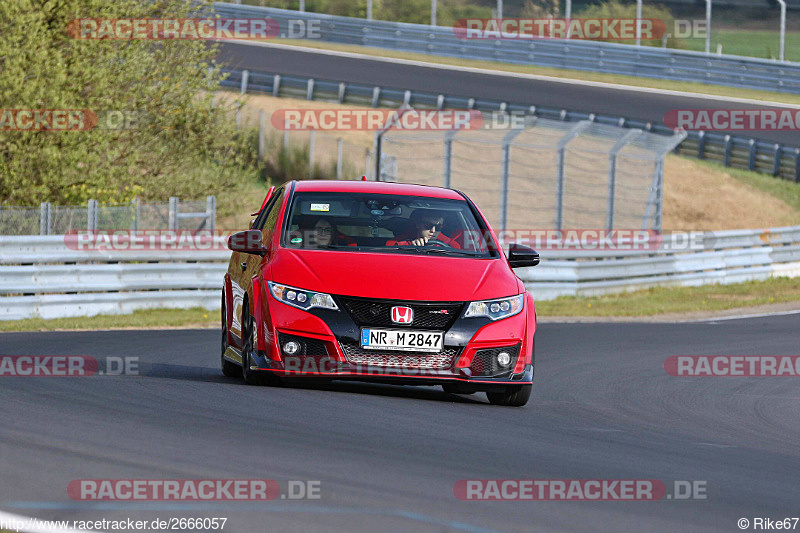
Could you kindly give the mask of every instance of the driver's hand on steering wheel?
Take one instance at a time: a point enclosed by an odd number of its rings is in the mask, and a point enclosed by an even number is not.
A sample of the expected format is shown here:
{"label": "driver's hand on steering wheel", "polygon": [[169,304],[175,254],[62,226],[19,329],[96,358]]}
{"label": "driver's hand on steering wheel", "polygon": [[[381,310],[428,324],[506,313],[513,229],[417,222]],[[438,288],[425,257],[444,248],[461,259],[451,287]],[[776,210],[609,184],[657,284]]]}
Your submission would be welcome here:
{"label": "driver's hand on steering wheel", "polygon": [[421,237],[411,241],[411,244],[417,246],[423,246],[428,242],[429,238],[430,237]]}

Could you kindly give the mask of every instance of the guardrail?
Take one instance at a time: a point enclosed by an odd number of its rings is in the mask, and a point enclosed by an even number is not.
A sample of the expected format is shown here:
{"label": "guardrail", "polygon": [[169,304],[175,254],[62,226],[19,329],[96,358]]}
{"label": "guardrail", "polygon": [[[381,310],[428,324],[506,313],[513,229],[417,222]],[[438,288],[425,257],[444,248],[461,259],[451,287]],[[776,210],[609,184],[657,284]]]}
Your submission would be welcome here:
{"label": "guardrail", "polygon": [[[381,107],[398,107],[405,104],[420,108],[477,109],[483,111],[500,111],[528,113],[542,118],[569,121],[588,120],[599,123],[639,129],[665,135],[674,135],[674,131],[662,125],[624,117],[580,112],[535,106],[525,103],[478,99],[435,93],[311,78],[235,69],[221,69],[228,77],[220,84],[224,87],[235,88],[242,93],[253,92],[311,100],[320,100],[364,106]],[[789,146],[748,138],[709,132],[690,131],[686,139],[676,149],[676,153],[719,162],[729,167],[745,169],[767,174],[800,183],[800,147]]]}
{"label": "guardrail", "polygon": [[[539,266],[518,271],[520,277],[538,300],[547,300],[563,296],[585,296],[643,289],[656,286],[697,285],[716,283],[725,284],[767,279],[778,276],[800,277],[800,226],[760,230],[736,230],[706,233],[702,241],[702,250],[666,252],[646,250],[566,251],[542,251],[543,260]],[[664,244],[664,248],[677,250],[681,248],[668,240]]]}
{"label": "guardrail", "polygon": [[[50,318],[129,313],[137,309],[165,307],[174,308],[204,307],[218,310],[223,276],[227,269],[228,252],[224,250],[192,251],[81,251],[68,248],[62,236],[0,237],[0,321],[35,317]],[[702,240],[702,249],[686,252],[680,250],[675,238],[668,239],[660,250],[542,251],[542,262],[538,267],[520,270],[518,274],[537,299],[546,300],[567,295],[590,295],[668,285],[694,285],[762,280],[775,276],[800,276],[800,226],[762,230],[739,230],[707,233]]]}
{"label": "guardrail", "polygon": [[292,38],[287,32],[289,21],[302,21],[308,27],[308,21],[319,21],[319,31],[315,38],[323,41],[374,47],[427,54],[616,74],[792,93],[800,93],[800,63],[782,62],[737,56],[725,56],[689,51],[590,41],[551,39],[523,40],[462,39],[457,37],[452,27],[446,27],[370,20],[314,13],[215,2],[215,12],[224,17],[269,17],[279,22],[283,36]]}

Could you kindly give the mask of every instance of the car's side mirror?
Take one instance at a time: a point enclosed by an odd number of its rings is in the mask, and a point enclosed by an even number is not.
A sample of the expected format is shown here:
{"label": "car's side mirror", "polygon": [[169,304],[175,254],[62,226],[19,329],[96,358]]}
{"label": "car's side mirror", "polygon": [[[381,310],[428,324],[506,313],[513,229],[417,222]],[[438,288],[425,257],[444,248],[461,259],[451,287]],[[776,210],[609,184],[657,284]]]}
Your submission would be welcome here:
{"label": "car's side mirror", "polygon": [[228,238],[228,248],[233,251],[257,255],[263,256],[268,251],[263,247],[262,242],[263,236],[261,230],[253,230],[248,230],[235,233]]}
{"label": "car's side mirror", "polygon": [[520,244],[512,243],[509,248],[508,259],[511,268],[532,267],[538,265],[540,261],[540,256],[536,251],[529,247]]}

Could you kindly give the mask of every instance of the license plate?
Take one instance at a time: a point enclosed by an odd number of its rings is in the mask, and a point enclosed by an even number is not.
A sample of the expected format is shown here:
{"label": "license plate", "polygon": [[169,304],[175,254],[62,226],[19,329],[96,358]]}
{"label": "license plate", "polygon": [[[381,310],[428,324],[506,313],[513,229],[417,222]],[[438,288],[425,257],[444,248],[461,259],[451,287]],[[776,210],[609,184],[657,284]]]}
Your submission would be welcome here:
{"label": "license plate", "polygon": [[405,351],[417,351],[438,352],[443,349],[443,332],[437,332],[413,331],[405,330],[386,330],[382,329],[364,328],[361,333],[361,347],[367,349]]}

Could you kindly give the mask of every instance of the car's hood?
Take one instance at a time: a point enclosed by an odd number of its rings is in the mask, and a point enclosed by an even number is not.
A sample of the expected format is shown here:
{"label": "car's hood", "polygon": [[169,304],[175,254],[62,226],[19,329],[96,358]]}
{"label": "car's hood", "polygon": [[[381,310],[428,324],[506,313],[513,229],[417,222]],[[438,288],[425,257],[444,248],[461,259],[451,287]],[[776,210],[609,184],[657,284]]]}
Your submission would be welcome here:
{"label": "car's hood", "polygon": [[408,300],[461,301],[497,298],[516,294],[519,289],[516,277],[503,259],[476,259],[435,255],[391,254],[282,249],[271,261],[271,278],[276,282],[309,290],[360,297]]}

